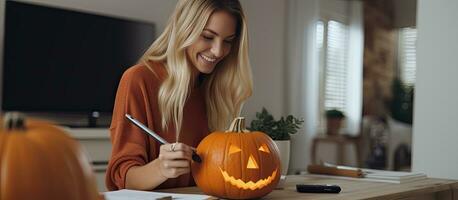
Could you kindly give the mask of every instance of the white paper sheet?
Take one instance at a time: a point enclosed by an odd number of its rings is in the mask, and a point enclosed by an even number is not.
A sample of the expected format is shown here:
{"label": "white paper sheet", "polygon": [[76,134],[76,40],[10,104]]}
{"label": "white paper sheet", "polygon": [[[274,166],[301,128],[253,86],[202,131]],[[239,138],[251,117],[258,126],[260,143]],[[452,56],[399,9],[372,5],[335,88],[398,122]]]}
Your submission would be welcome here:
{"label": "white paper sheet", "polygon": [[132,190],[123,189],[123,190],[114,191],[110,192],[105,192],[104,195],[106,200],[148,200],[163,199],[167,199],[167,197],[172,197],[172,199],[177,200],[201,200],[212,199],[212,197],[210,196],[205,195],[187,194],[167,193],[142,191]]}

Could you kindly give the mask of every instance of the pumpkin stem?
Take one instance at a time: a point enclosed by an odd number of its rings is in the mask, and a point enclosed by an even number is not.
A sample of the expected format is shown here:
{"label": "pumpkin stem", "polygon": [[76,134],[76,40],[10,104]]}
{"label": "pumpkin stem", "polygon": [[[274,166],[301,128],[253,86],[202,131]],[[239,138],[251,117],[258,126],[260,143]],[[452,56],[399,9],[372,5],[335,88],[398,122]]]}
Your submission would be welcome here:
{"label": "pumpkin stem", "polygon": [[6,130],[19,129],[25,129],[25,116],[22,114],[18,112],[8,112],[4,115],[3,126]]}
{"label": "pumpkin stem", "polygon": [[236,117],[231,124],[229,129],[225,132],[243,133],[247,133],[250,131],[245,128],[245,118],[243,117]]}

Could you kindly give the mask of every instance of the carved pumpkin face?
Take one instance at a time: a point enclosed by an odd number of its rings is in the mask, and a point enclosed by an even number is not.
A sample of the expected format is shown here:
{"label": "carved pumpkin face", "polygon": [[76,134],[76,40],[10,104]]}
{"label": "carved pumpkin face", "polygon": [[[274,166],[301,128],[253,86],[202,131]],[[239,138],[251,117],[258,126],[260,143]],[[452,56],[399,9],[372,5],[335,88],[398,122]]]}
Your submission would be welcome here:
{"label": "carved pumpkin face", "polygon": [[202,163],[192,163],[192,171],[194,179],[199,187],[207,194],[223,198],[236,199],[245,199],[258,198],[267,194],[273,190],[279,181],[281,171],[278,150],[274,142],[265,134],[261,132],[250,132],[243,128],[244,118],[237,118],[229,130],[225,132],[215,132],[204,138],[197,148],[197,153],[202,159]]}
{"label": "carved pumpkin face", "polygon": [[5,119],[5,126],[0,125],[0,199],[56,199],[79,200],[92,200],[99,199],[98,193],[91,167],[84,153],[78,144],[60,129],[46,122],[34,120],[28,120],[24,122],[23,118],[19,117],[14,119]]}

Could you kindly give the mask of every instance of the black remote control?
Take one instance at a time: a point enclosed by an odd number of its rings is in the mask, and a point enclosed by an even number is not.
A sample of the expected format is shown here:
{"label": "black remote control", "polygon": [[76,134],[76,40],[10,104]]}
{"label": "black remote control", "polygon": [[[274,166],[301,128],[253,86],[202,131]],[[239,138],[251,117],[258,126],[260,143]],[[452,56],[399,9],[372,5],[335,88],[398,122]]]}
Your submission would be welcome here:
{"label": "black remote control", "polygon": [[341,189],[338,185],[310,185],[302,184],[298,184],[296,185],[296,189],[298,192],[305,193],[338,193],[342,190]]}

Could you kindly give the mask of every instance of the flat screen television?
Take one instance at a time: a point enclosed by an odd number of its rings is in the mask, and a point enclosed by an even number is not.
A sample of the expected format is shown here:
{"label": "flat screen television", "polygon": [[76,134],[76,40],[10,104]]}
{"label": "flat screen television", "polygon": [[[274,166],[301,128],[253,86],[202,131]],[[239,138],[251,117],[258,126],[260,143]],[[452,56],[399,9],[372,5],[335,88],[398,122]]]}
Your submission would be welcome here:
{"label": "flat screen television", "polygon": [[142,54],[154,40],[155,26],[151,23],[117,18],[33,4],[10,1],[6,1],[5,20],[2,96],[2,111],[74,113],[112,112],[117,87],[123,72],[130,66],[134,65]]}

